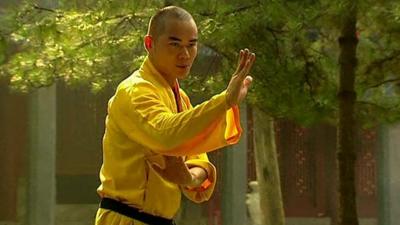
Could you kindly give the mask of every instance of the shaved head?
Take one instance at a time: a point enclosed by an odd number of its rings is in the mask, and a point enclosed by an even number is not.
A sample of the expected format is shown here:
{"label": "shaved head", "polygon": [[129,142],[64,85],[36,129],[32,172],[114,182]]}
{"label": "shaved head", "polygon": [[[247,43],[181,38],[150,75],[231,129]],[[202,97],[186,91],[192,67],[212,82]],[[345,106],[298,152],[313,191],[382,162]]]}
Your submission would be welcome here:
{"label": "shaved head", "polygon": [[144,38],[144,45],[148,54],[149,59],[155,68],[165,79],[170,86],[174,87],[176,83],[176,79],[184,79],[189,73],[194,60],[197,54],[197,50],[198,32],[196,24],[192,16],[184,9],[174,6],[169,6],[159,10],[150,20],[148,31]]}
{"label": "shaved head", "polygon": [[170,6],[160,9],[150,20],[148,30],[148,35],[150,35],[155,39],[156,39],[165,32],[166,22],[167,21],[175,19],[183,21],[190,21],[190,20],[194,21],[193,18],[190,13],[183,9],[179,7],[175,6]]}

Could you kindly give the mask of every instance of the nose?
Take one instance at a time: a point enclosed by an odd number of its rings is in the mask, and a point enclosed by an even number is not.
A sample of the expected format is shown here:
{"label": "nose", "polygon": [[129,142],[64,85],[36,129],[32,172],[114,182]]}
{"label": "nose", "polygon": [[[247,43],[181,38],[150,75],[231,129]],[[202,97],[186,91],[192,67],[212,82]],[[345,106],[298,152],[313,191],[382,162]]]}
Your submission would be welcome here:
{"label": "nose", "polygon": [[179,58],[183,59],[187,59],[191,57],[190,56],[189,49],[187,47],[183,46],[181,49],[181,51],[179,55]]}

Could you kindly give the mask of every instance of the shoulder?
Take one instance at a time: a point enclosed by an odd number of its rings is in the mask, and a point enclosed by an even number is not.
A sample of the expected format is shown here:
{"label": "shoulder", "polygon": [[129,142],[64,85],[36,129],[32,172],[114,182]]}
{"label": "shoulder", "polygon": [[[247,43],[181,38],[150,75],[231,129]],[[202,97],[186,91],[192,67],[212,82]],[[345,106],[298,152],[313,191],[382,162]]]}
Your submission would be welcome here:
{"label": "shoulder", "polygon": [[135,71],[134,73],[121,82],[118,86],[116,91],[116,95],[128,95],[132,97],[145,94],[152,93],[156,94],[159,88],[156,85],[142,77],[139,71]]}
{"label": "shoulder", "polygon": [[115,93],[111,100],[110,99],[109,105],[110,109],[115,110],[122,109],[129,110],[145,103],[156,101],[160,101],[160,91],[158,87],[151,82],[141,77],[139,72],[135,71],[134,73],[125,79],[118,85]]}

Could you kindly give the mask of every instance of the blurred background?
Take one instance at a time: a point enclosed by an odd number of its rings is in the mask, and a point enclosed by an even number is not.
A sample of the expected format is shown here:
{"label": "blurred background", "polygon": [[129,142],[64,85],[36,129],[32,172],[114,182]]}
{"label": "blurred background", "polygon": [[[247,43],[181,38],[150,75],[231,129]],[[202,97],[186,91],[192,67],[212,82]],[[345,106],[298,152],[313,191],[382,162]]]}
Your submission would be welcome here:
{"label": "blurred background", "polygon": [[[231,0],[211,1],[60,1],[54,0],[32,1],[0,0],[0,225],[80,225],[93,224],[99,201],[96,190],[99,184],[98,174],[102,161],[102,139],[107,103],[118,83],[139,66],[145,54],[142,43],[149,17],[160,7],[172,4],[183,7],[193,14],[199,27],[200,37],[199,53],[189,79],[182,82],[182,86],[189,94],[194,105],[207,99],[225,88],[236,63],[237,49],[248,47],[256,52],[257,59],[253,74],[255,84],[246,102],[241,107],[241,121],[244,132],[240,144],[208,154],[218,170],[218,181],[214,195],[209,202],[197,205],[183,199],[182,208],[177,217],[178,224],[205,225],[285,224],[294,225],[357,224],[368,225],[396,225],[400,218],[400,150],[399,102],[400,32],[400,4],[395,1],[366,1],[353,5],[344,0],[333,3],[329,1],[235,1]],[[350,48],[338,40],[346,35],[342,28],[346,26],[347,17],[354,12],[358,12],[357,31],[352,33],[358,45],[357,60],[349,64],[357,67],[356,78],[352,91],[357,94],[354,109],[354,130],[350,134],[353,147],[349,151],[353,157],[354,179],[345,180],[353,185],[355,192],[340,206],[338,198],[340,179],[338,169],[340,112],[340,72],[352,70],[343,68],[338,56]],[[356,211],[350,224],[341,219],[341,208],[352,204]]]}

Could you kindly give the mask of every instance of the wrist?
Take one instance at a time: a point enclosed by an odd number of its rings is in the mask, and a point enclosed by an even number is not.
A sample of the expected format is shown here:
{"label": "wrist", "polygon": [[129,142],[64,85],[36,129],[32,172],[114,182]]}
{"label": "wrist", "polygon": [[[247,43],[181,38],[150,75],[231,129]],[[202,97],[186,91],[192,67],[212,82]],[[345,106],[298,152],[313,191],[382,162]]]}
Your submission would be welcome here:
{"label": "wrist", "polygon": [[231,96],[230,92],[227,90],[225,94],[225,99],[226,109],[231,109],[229,108],[233,107],[234,104],[232,103]]}
{"label": "wrist", "polygon": [[212,184],[212,183],[208,178],[202,182],[199,186],[187,186],[185,187],[187,190],[194,191],[202,192],[208,189]]}

